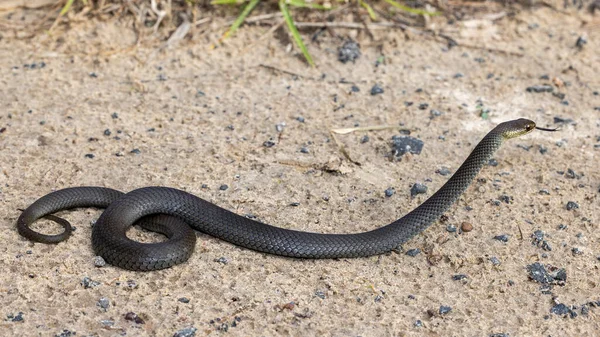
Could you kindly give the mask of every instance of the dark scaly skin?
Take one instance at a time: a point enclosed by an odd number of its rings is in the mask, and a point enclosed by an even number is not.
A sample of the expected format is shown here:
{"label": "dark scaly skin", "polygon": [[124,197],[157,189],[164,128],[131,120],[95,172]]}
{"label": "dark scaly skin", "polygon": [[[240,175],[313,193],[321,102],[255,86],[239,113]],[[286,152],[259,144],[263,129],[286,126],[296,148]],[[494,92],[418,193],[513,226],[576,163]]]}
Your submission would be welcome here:
{"label": "dark scaly skin", "polygon": [[[528,133],[535,128],[535,123],[524,118],[500,124],[485,136],[446,184],[419,206],[403,217],[387,225],[368,232],[352,234],[323,234],[298,231],[276,227],[245,218],[181,190],[164,187],[145,187],[125,194],[111,189],[99,187],[77,187],[60,190],[42,197],[23,212],[17,223],[18,233],[34,241],[54,243],[67,239],[69,232],[64,237],[43,235],[29,229],[29,225],[40,218],[57,211],[77,207],[107,207],[94,226],[92,234],[93,250],[109,263],[129,270],[154,270],[166,268],[185,261],[194,252],[195,234],[186,224],[199,231],[240,246],[266,253],[291,257],[316,259],[362,257],[384,253],[397,248],[431,225],[456,201],[505,140]],[[140,243],[128,239],[125,234],[129,228],[140,221],[143,227],[163,233],[169,237],[168,241],[151,244]],[[168,216],[148,217],[153,214],[164,214]]]}

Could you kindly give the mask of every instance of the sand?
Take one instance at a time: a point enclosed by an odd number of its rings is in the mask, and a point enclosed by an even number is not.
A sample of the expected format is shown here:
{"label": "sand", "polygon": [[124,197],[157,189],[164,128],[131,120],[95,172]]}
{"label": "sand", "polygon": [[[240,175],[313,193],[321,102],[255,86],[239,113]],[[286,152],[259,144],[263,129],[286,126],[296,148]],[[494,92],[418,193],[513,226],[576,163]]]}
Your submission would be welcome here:
{"label": "sand", "polygon": [[[495,19],[484,18],[449,24],[442,19],[430,23],[465,45],[493,47],[495,51],[465,47],[448,48],[444,43],[412,32],[375,31],[374,41],[363,33],[338,29],[308,45],[319,67],[312,70],[275,38],[259,39],[270,27],[246,27],[224,45],[210,50],[222,30],[215,28],[162,50],[160,42],[135,45],[136,35],[128,22],[87,20],[27,39],[5,30],[0,41],[0,146],[2,157],[0,184],[0,271],[1,334],[7,336],[172,336],[176,334],[262,336],[486,336],[498,333],[514,336],[594,336],[600,329],[600,232],[599,171],[600,138],[600,31],[582,23],[599,19],[583,11],[563,13],[544,8]],[[101,211],[90,208],[59,213],[78,227],[69,241],[54,245],[32,243],[18,235],[15,224],[21,210],[46,193],[69,186],[96,185],[127,191],[158,184],[183,189],[233,211],[281,227],[325,233],[349,233],[369,230],[393,221],[420,204],[449,178],[435,172],[446,166],[453,173],[477,143],[495,124],[519,117],[529,118],[546,127],[560,127],[560,133],[536,132],[509,142],[496,154],[497,166],[488,166],[444,218],[405,245],[403,251],[367,258],[312,261],[277,257],[244,249],[199,233],[196,251],[187,263],[158,272],[133,272],[110,266],[95,267],[90,227]],[[560,285],[543,285],[530,279],[527,267],[535,262],[565,270],[568,279]],[[404,130],[425,143],[422,152],[393,159],[390,139]],[[337,60],[337,49],[348,35],[360,42],[362,57],[344,64]],[[330,129],[390,125],[398,129],[355,132],[333,138]],[[528,87],[545,84],[564,96],[526,91]],[[410,189],[415,182],[427,185],[428,192],[411,197]],[[133,229],[132,237],[158,241],[160,236]],[[35,228],[48,233],[59,231],[57,226],[42,220]],[[459,230],[464,221],[474,226],[470,233]],[[535,230],[544,231],[542,242],[533,240]],[[21,20],[18,14],[1,19],[6,23]],[[580,49],[574,45],[581,35],[588,41]],[[266,65],[301,75],[294,76],[260,65]],[[376,83],[385,92],[370,95]],[[421,252],[413,257],[404,252],[418,248]],[[568,201],[576,202],[579,208],[567,210]],[[507,243],[493,237],[508,234]],[[352,161],[344,156],[339,145],[343,146]],[[442,305],[452,309],[440,315]]]}

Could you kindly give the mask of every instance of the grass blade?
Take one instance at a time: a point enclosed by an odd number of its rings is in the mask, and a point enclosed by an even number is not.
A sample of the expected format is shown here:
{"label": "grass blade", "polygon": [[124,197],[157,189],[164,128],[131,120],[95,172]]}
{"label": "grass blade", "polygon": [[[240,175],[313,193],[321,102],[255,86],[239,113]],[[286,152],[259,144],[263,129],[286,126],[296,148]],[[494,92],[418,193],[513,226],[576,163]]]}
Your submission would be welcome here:
{"label": "grass blade", "polygon": [[279,6],[282,13],[285,21],[296,43],[299,47],[308,63],[314,68],[315,65],[306,47],[303,42],[301,37],[292,19],[288,8],[285,0],[279,0]]}
{"label": "grass blade", "polygon": [[235,32],[241,25],[249,14],[256,6],[260,1],[261,0],[251,0],[249,4],[247,5],[246,6],[242,12],[236,19],[228,31],[223,35],[222,39],[224,39],[230,36],[235,33]]}
{"label": "grass blade", "polygon": [[441,14],[441,12],[431,12],[423,10],[417,9],[402,5],[393,0],[383,0],[394,7],[407,12],[418,15],[423,15],[436,16]]}
{"label": "grass blade", "polygon": [[308,8],[324,10],[330,10],[333,8],[330,6],[325,6],[311,3],[307,3],[303,0],[287,0],[287,4],[295,7]]}
{"label": "grass blade", "polygon": [[67,13],[70,9],[72,5],[74,2],[74,0],[68,0],[64,7],[62,9],[59,14],[59,17],[61,17]]}
{"label": "grass blade", "polygon": [[371,20],[375,21],[377,20],[377,16],[371,6],[362,0],[359,0],[360,5],[366,9],[371,19]]}

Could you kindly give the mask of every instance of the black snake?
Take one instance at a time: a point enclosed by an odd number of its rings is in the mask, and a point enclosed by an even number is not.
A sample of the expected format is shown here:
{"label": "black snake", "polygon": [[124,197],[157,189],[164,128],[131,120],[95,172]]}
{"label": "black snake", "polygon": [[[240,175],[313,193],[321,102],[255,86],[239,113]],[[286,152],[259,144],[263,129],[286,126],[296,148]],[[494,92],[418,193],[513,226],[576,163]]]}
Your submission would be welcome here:
{"label": "black snake", "polygon": [[[284,229],[259,222],[236,214],[186,192],[168,187],[144,187],[125,194],[112,189],[101,187],[75,187],[55,191],[37,200],[22,213],[17,222],[17,228],[21,235],[34,241],[46,243],[57,243],[68,238],[72,229],[68,222],[51,214],[62,210],[79,207],[91,207],[106,208],[93,227],[92,240],[94,251],[109,263],[129,270],[154,270],[166,268],[187,260],[193,252],[196,239],[195,233],[191,228],[237,245],[262,252],[290,257],[320,259],[327,258],[361,257],[384,253],[397,248],[436,221],[461,195],[479,172],[505,140],[526,134],[537,128],[546,131],[552,130],[536,127],[535,123],[526,119],[519,119],[499,124],[483,138],[456,172],[438,191],[416,208],[401,218],[385,226],[366,232],[351,234],[323,234]],[[145,228],[166,235],[169,240],[159,243],[140,243],[127,238],[126,231],[136,223]],[[63,233],[56,235],[45,235],[31,230],[28,225],[43,217],[57,222],[65,228]]]}

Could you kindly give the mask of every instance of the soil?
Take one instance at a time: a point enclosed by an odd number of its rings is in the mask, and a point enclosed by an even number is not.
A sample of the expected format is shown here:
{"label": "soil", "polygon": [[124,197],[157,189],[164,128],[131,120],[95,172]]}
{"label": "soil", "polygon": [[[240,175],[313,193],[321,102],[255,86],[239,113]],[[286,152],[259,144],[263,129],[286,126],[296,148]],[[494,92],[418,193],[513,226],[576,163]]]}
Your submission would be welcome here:
{"label": "soil", "polygon": [[[271,27],[246,26],[224,44],[211,48],[222,32],[223,22],[212,22],[210,29],[166,48],[162,42],[136,44],[136,33],[128,20],[82,20],[30,38],[4,30],[0,41],[0,148],[2,153],[0,227],[0,298],[3,336],[164,336],[207,335],[382,336],[591,336],[600,331],[600,171],[597,165],[600,153],[600,30],[590,27],[599,17],[583,11],[560,12],[543,8],[499,17],[486,16],[450,23],[439,17],[428,24],[459,42],[456,48],[419,31],[373,30],[373,35],[340,28],[321,33],[308,46],[318,66],[311,70],[288,44],[264,35]],[[560,132],[534,132],[506,143],[455,205],[439,221],[405,245],[403,251],[367,258],[314,261],[277,257],[244,249],[202,234],[189,262],[158,272],[133,272],[110,266],[96,267],[90,241],[91,226],[102,210],[86,209],[58,213],[78,228],[69,240],[56,245],[32,243],[18,235],[15,224],[21,210],[51,191],[71,186],[96,185],[127,191],[153,184],[180,188],[233,211],[281,227],[325,233],[350,233],[371,230],[401,217],[439,189],[449,177],[437,173],[445,167],[454,172],[478,142],[495,124],[519,117],[530,118],[543,127],[560,127]],[[391,137],[409,134],[425,143],[421,153],[394,156]],[[349,36],[360,44],[361,57],[346,63],[338,62],[338,49]],[[391,129],[332,134],[331,129],[393,125]],[[130,236],[147,241],[160,240],[160,235],[133,228]],[[537,261],[552,276],[537,283],[531,273]],[[2,17],[4,24],[32,18],[29,11]],[[58,227],[45,219],[34,227],[46,233],[57,232]],[[428,186],[427,193],[411,196],[411,188],[416,182]],[[548,84],[552,92],[535,92],[526,88]],[[370,94],[376,84],[384,92]],[[564,269],[566,280],[557,273]]]}

